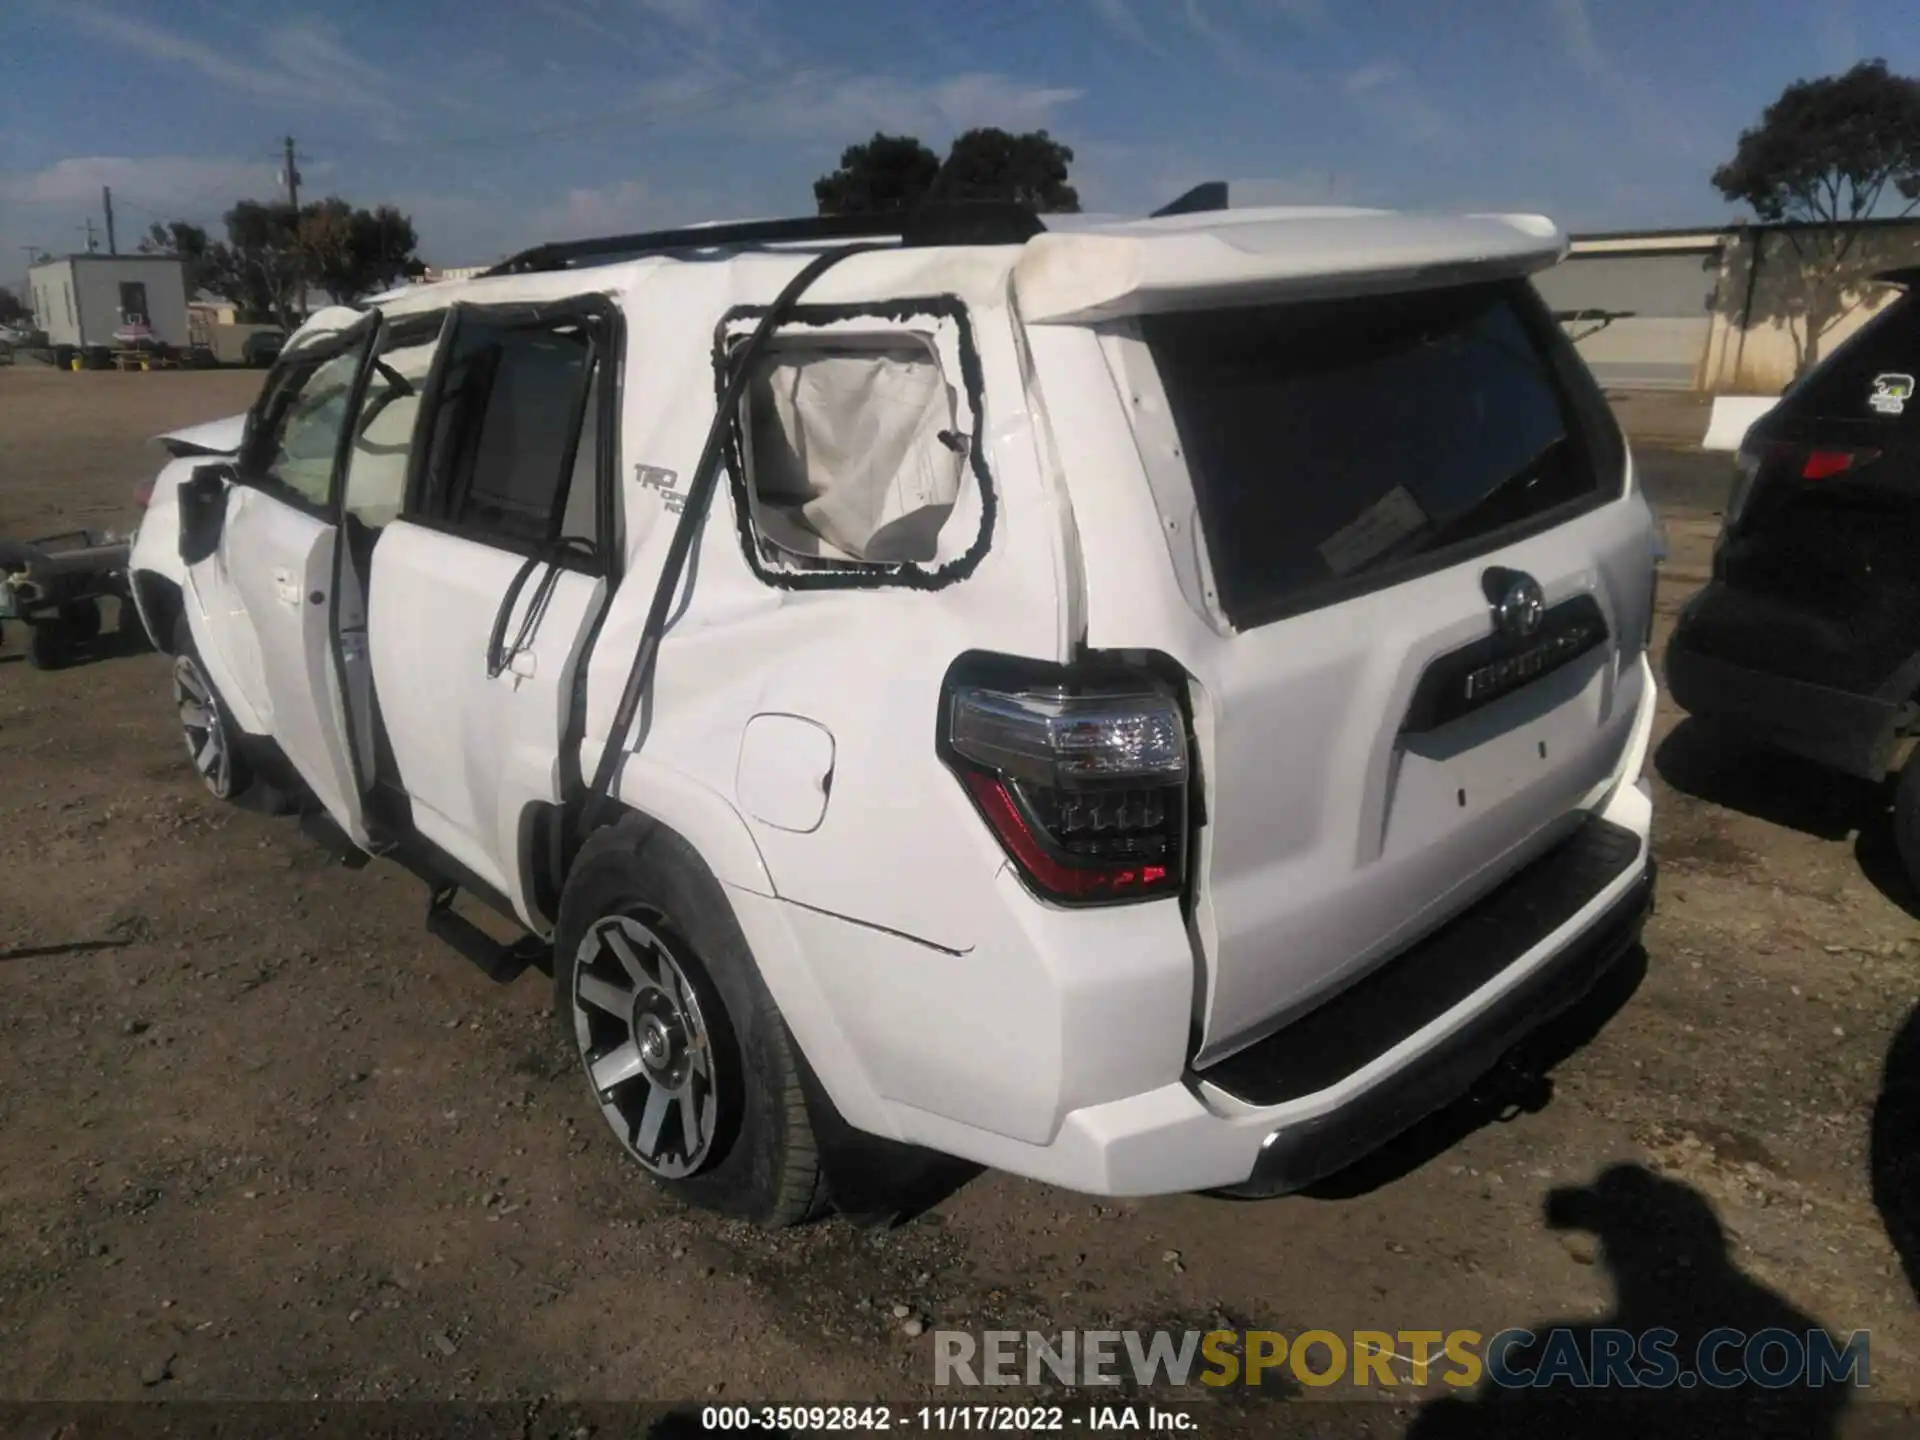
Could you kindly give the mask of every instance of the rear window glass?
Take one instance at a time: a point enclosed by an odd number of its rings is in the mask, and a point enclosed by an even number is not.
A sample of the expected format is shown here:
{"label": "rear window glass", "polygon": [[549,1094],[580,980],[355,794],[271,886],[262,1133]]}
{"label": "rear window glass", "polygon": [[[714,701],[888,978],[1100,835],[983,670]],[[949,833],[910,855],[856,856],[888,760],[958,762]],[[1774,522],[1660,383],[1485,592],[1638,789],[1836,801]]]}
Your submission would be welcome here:
{"label": "rear window glass", "polygon": [[1792,405],[1819,418],[1862,420],[1920,428],[1920,315],[1920,301],[1910,292],[1890,305],[1837,348],[1803,379],[1792,395]]}
{"label": "rear window glass", "polygon": [[1528,285],[1503,283],[1406,294],[1147,316],[1142,321],[1191,470],[1221,606],[1240,628],[1367,590],[1470,549],[1490,548],[1504,532],[1596,498],[1599,473],[1619,481],[1619,435],[1594,384]]}

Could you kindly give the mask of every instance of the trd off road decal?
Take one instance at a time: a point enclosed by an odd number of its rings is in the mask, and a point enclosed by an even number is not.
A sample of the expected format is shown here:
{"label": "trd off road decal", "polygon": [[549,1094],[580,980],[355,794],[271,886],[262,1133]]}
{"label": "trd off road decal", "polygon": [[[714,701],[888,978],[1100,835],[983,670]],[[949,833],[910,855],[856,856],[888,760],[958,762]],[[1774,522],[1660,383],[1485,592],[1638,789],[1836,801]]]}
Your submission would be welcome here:
{"label": "trd off road decal", "polygon": [[666,510],[671,514],[679,514],[685,505],[685,496],[677,491],[678,479],[675,471],[637,463],[634,476],[636,482],[644,488],[654,489],[661,494]]}
{"label": "trd off road decal", "polygon": [[1894,416],[1901,415],[1914,395],[1916,382],[1913,375],[1898,373],[1885,373],[1877,376],[1868,403],[1876,413]]}

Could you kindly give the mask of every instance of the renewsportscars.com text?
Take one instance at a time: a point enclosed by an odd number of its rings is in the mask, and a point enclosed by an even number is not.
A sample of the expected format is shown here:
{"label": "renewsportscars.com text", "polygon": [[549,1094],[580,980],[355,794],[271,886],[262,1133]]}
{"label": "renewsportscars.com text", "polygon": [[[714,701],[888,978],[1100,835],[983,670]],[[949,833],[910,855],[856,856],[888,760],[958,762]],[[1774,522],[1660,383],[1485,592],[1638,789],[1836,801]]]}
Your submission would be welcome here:
{"label": "renewsportscars.com text", "polygon": [[1867,1386],[1870,1378],[1870,1333],[1856,1330],[1843,1343],[1824,1330],[1766,1329],[1750,1332],[1724,1326],[1687,1345],[1672,1329],[1557,1328],[1539,1332],[1515,1328],[1484,1335],[1474,1330],[1329,1331],[1189,1331],[935,1332],[935,1384],[945,1386],[1082,1385],[1257,1386],[1285,1376],[1306,1387],[1444,1384],[1464,1390],[1485,1381],[1502,1388],[1628,1389]]}

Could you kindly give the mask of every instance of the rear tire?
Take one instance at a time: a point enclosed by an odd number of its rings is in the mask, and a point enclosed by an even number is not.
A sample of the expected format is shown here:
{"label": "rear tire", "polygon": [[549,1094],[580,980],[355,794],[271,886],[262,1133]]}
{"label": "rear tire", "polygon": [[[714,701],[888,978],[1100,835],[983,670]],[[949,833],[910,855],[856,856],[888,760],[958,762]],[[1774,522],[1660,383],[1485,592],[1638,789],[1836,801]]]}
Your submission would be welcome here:
{"label": "rear tire", "polygon": [[800,1075],[797,1048],[759,974],[723,891],[688,844],[670,831],[632,815],[588,838],[565,883],[555,939],[554,974],[556,1018],[581,1059],[594,1098],[627,1154],[667,1192],[693,1205],[736,1216],[769,1229],[799,1224],[825,1210],[825,1186]]}
{"label": "rear tire", "polygon": [[1916,745],[1907,759],[1895,794],[1893,820],[1898,853],[1909,881],[1916,891],[1920,891],[1920,745]]}

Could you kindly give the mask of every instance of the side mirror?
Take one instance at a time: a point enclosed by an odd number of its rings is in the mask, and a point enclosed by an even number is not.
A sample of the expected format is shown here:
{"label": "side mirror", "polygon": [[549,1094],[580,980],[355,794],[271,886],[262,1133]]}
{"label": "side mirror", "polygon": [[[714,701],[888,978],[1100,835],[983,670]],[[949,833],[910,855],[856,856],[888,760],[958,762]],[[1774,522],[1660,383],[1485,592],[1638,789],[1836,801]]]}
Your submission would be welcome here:
{"label": "side mirror", "polygon": [[232,468],[225,463],[199,466],[177,491],[177,506],[180,526],[179,551],[183,563],[191,566],[209,559],[217,550],[224,523],[226,495],[232,478]]}

